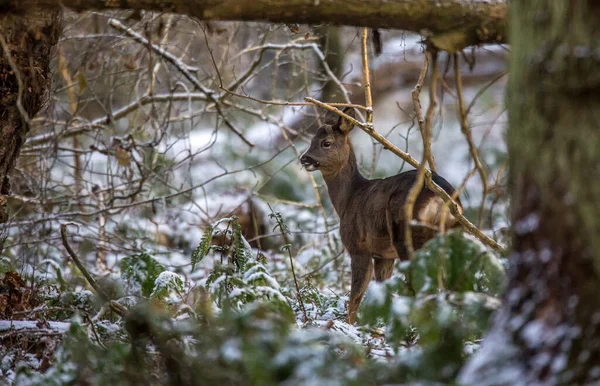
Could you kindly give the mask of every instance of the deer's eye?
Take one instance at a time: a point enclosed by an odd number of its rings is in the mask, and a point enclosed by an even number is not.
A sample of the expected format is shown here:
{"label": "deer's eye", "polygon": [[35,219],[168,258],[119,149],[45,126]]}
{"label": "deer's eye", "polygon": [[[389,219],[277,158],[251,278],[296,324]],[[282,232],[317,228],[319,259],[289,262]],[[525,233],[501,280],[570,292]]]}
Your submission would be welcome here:
{"label": "deer's eye", "polygon": [[323,147],[326,148],[330,148],[331,144],[332,143],[328,141],[324,141],[322,144]]}

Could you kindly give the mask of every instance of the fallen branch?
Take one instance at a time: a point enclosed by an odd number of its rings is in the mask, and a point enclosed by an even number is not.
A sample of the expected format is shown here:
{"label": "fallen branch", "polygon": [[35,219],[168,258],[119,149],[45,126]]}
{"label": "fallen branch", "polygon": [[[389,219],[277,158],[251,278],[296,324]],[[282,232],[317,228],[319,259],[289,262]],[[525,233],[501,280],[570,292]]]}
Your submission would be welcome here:
{"label": "fallen branch", "polygon": [[0,340],[20,334],[25,334],[29,336],[57,336],[62,335],[67,332],[71,324],[67,322],[57,322],[51,321],[41,324],[37,321],[25,321],[19,320],[15,321],[11,320],[0,320]]}
{"label": "fallen branch", "polygon": [[401,29],[426,35],[430,44],[441,50],[456,52],[467,46],[490,43],[504,43],[506,39],[506,25],[508,6],[506,0],[423,0],[401,1],[375,0],[330,0],[326,1],[304,0],[230,0],[226,1],[204,0],[166,0],[160,1],[134,0],[107,1],[103,0],[2,0],[2,9],[24,10],[36,6],[54,7],[59,5],[69,7],[77,11],[85,11],[93,9],[135,9],[160,12],[172,12],[189,15],[200,20],[219,20],[264,21],[280,23],[333,24],[380,28],[390,28]]}

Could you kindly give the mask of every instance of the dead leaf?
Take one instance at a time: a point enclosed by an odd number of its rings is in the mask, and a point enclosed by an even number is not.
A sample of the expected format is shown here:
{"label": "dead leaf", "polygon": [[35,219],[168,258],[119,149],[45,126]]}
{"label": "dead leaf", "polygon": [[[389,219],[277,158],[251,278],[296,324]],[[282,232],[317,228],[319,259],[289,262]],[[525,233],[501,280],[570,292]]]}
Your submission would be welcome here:
{"label": "dead leaf", "polygon": [[0,294],[0,314],[3,314],[5,311],[8,305],[8,297],[5,295]]}
{"label": "dead leaf", "polygon": [[80,68],[75,75],[75,80],[77,81],[78,85],[78,94],[80,94],[87,89],[88,85],[87,80],[84,73],[84,69]]}
{"label": "dead leaf", "polygon": [[125,68],[131,71],[132,71],[136,70],[137,66],[136,65],[136,60],[135,56],[131,55],[128,55],[125,59],[124,64]]}
{"label": "dead leaf", "polygon": [[20,289],[20,288],[25,286],[25,283],[18,273],[13,271],[11,271],[6,273],[4,278],[2,281],[12,289]]}
{"label": "dead leaf", "polygon": [[115,149],[115,157],[119,166],[129,167],[131,163],[130,156],[128,151],[119,146],[118,145]]}

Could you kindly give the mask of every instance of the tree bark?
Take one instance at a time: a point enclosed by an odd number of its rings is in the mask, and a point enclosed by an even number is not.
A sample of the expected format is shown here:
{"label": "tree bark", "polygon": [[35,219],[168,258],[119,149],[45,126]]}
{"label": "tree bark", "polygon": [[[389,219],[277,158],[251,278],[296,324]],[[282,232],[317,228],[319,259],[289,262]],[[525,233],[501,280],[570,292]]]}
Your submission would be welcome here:
{"label": "tree bark", "polygon": [[6,197],[10,192],[10,176],[21,147],[29,130],[29,121],[42,107],[46,99],[50,83],[49,66],[52,48],[57,43],[60,31],[59,11],[57,7],[52,8],[32,6],[27,11],[16,13],[10,12],[0,13],[0,223],[5,222],[8,216],[6,207],[7,203]]}
{"label": "tree bark", "polygon": [[505,42],[507,0],[297,0],[129,0],[112,1],[100,0],[0,0],[0,12],[4,9],[28,9],[33,6],[55,6],[60,4],[78,11],[97,9],[136,9],[184,14],[204,20],[266,21],[280,23],[298,23],[317,24],[324,23],[398,29],[422,33],[428,37],[431,44],[442,50],[454,52],[470,45]]}
{"label": "tree bark", "polygon": [[600,3],[594,0],[580,1],[523,0],[511,2],[509,40],[511,44],[510,77],[508,89],[510,185],[513,209],[514,251],[510,258],[509,284],[503,307],[481,349],[462,371],[461,380],[466,384],[489,385],[570,385],[599,384],[600,376],[600,184],[597,179],[600,173]]}

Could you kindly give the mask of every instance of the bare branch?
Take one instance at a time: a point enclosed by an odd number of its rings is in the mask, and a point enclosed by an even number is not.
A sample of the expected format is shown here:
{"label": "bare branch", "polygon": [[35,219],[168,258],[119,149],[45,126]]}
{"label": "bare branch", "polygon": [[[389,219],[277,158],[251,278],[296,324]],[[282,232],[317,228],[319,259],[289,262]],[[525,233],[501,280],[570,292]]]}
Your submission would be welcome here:
{"label": "bare branch", "polygon": [[226,125],[228,127],[250,147],[255,147],[252,143],[246,139],[239,129],[237,129],[229,119],[225,116],[215,95],[215,91],[208,88],[201,83],[198,78],[191,73],[190,67],[186,65],[179,59],[167,51],[149,41],[138,33],[124,25],[115,19],[110,19],[109,24],[114,28],[125,33],[131,37],[136,41],[152,48],[156,53],[160,55],[177,68],[184,76],[189,81],[197,88],[204,93],[209,100],[213,102],[218,113],[221,117]]}
{"label": "bare branch", "polygon": [[464,99],[461,73],[459,67],[458,54],[453,54],[456,82],[456,88],[459,106],[459,119],[461,130],[468,144],[471,157],[473,159],[475,166],[479,173],[482,184],[482,194],[481,203],[479,211],[478,226],[480,227],[482,223],[485,200],[488,192],[487,175],[479,156],[477,148],[474,143],[471,131],[468,124],[467,117],[467,111]]}
{"label": "bare branch", "polygon": [[430,60],[431,64],[431,77],[429,95],[430,101],[426,115],[424,125],[421,133],[423,141],[423,159],[427,161],[431,170],[435,172],[437,171],[435,164],[434,156],[431,151],[431,142],[432,134],[433,118],[437,104],[437,86],[439,77],[438,68],[437,52],[432,51],[427,54],[431,56]]}
{"label": "bare branch", "polygon": [[29,321],[27,320],[0,320],[0,340],[19,335],[35,336],[39,337],[44,336],[60,336],[66,333],[71,325],[69,322],[49,321],[45,322],[44,325],[40,326],[40,322],[36,320]]}
{"label": "bare branch", "polygon": [[[426,164],[430,156],[430,144],[428,134],[431,122],[430,119],[423,121],[419,96],[428,70],[430,59],[430,53],[426,53],[425,60],[417,84],[413,90],[412,95],[414,105],[423,141],[423,153],[421,162],[417,170],[417,176],[415,182],[408,193],[404,207],[405,217],[405,227],[404,231],[405,237],[405,243],[409,258],[414,259],[414,249],[412,237],[412,230],[411,228],[415,203],[424,185]],[[437,69],[436,64],[437,62],[434,56],[434,71],[432,72],[431,87],[430,92],[435,93],[435,88],[437,77]],[[435,105],[435,98],[434,96],[427,115],[429,119],[429,113]],[[431,160],[430,166],[434,164]]]}
{"label": "bare branch", "polygon": [[368,28],[363,28],[362,35],[362,60],[364,81],[365,95],[365,105],[367,110],[366,119],[366,123],[373,124],[373,104],[371,90],[370,73],[369,69],[368,54],[367,46],[368,38]]}
{"label": "bare branch", "polygon": [[[185,92],[183,93],[169,93],[154,95],[147,94],[110,113],[88,122],[81,122],[59,133],[51,132],[37,135],[29,138],[23,148],[28,149],[32,147],[81,134],[108,123],[123,118],[143,106],[154,103],[159,102],[188,101],[206,101],[208,100],[205,94],[201,92]],[[66,125],[66,122],[61,123]]]}

